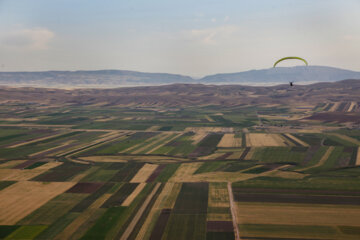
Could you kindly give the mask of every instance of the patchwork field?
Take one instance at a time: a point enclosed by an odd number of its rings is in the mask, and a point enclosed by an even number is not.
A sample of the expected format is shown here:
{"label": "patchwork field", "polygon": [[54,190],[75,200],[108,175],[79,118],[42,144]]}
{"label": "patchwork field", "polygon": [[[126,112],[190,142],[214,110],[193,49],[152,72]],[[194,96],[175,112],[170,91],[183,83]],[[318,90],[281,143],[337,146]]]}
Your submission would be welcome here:
{"label": "patchwork field", "polygon": [[[167,107],[95,105],[44,106],[35,104],[25,107],[21,104],[0,105],[0,160],[0,239],[172,239],[197,240],[226,239],[317,239],[360,239],[360,130],[354,121],[349,123],[357,113],[359,102],[352,100],[290,106],[279,104],[245,104],[225,106],[210,106],[182,108]],[[341,119],[339,113],[346,114]]]}

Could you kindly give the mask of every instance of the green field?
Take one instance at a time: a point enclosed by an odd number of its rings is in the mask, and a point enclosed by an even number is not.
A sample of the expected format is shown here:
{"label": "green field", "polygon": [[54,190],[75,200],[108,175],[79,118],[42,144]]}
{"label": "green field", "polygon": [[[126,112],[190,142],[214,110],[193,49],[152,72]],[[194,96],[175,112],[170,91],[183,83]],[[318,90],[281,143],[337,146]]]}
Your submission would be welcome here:
{"label": "green field", "polygon": [[[349,130],[341,125],[319,131],[315,129],[325,124],[320,122],[292,121],[277,116],[296,115],[287,106],[243,105],[228,107],[206,106],[183,109],[114,107],[78,106],[43,109],[39,106],[34,105],[16,114],[17,121],[3,121],[0,127],[0,239],[122,239],[125,235],[129,239],[234,239],[237,229],[242,239],[360,239],[360,233],[360,163],[359,152],[360,130]],[[48,200],[38,204],[34,194],[21,197],[32,188],[27,185],[42,189],[38,194],[47,194],[56,191]],[[239,147],[233,147],[231,142],[217,146],[229,132],[242,141]],[[256,133],[268,134],[273,139],[262,142],[250,137]],[[60,191],[45,189],[51,183],[69,186]],[[14,107],[14,112],[1,113],[0,117],[8,118],[20,110]],[[258,126],[258,112],[266,116],[262,121],[263,126]],[[37,116],[29,126],[25,118]],[[11,208],[1,207],[14,200]],[[313,111],[323,111],[319,104]],[[232,190],[232,196],[228,190],[228,183]],[[316,216],[311,216],[312,211],[316,211]],[[290,128],[293,123],[298,128]],[[230,205],[231,199],[236,207]]]}

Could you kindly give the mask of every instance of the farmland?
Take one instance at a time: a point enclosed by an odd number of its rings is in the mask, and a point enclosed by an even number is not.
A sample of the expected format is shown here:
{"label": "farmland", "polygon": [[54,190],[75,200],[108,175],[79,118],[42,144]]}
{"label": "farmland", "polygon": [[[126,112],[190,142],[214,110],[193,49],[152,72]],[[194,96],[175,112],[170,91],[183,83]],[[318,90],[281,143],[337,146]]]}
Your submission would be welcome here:
{"label": "farmland", "polygon": [[[236,239],[360,239],[360,155],[359,100],[350,97],[345,101],[316,98],[318,101],[296,103],[247,101],[236,104],[232,102],[191,104],[185,107],[165,104],[157,102],[128,103],[110,102],[100,105],[89,100],[86,104],[78,101],[59,105],[48,101],[25,104],[17,99],[0,103],[0,239]],[[262,89],[251,88],[252,94],[260,95],[264,93]]]}

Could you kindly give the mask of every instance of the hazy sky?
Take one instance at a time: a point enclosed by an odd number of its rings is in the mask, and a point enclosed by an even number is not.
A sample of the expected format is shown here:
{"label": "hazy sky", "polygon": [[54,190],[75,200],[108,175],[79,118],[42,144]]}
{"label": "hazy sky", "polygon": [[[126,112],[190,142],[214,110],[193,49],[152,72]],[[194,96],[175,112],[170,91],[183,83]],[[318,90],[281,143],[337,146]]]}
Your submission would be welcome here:
{"label": "hazy sky", "polygon": [[63,0],[0,0],[0,71],[15,71],[121,69],[152,72],[164,72],[184,74],[199,77],[205,75],[224,72],[236,72],[253,69],[269,68],[277,58],[294,55],[306,58],[311,65],[324,65],[338,67],[360,71],[360,0],[220,0],[216,1],[194,0]]}

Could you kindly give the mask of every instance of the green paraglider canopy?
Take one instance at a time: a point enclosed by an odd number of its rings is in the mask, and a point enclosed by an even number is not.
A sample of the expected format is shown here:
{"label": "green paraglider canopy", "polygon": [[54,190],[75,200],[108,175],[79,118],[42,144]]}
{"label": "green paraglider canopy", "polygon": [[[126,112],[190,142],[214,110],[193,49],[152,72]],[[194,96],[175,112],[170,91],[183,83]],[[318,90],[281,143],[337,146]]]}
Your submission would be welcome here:
{"label": "green paraglider canopy", "polygon": [[275,68],[277,64],[285,60],[295,59],[303,61],[306,65],[307,67],[308,65],[308,64],[306,60],[302,58],[293,56],[289,57],[285,57],[280,59],[274,63],[273,67]]}

